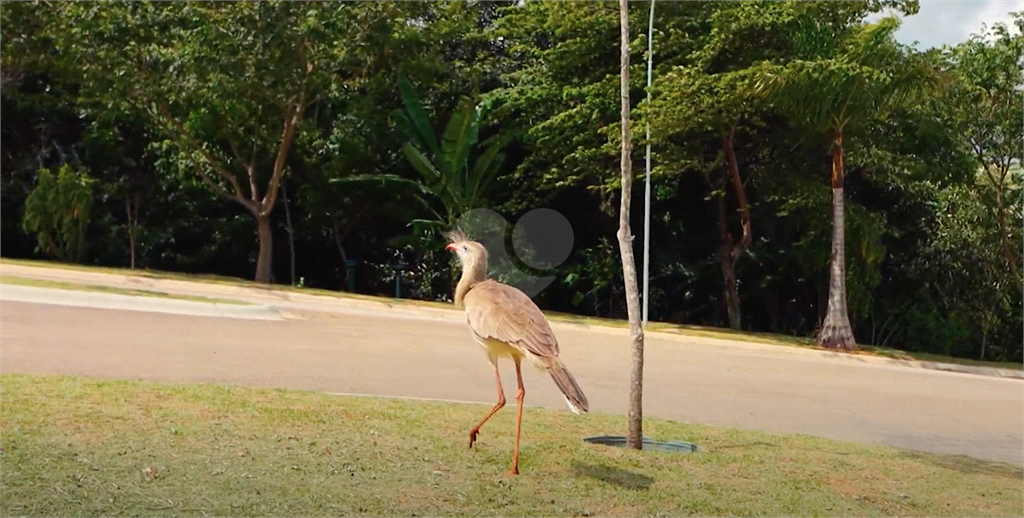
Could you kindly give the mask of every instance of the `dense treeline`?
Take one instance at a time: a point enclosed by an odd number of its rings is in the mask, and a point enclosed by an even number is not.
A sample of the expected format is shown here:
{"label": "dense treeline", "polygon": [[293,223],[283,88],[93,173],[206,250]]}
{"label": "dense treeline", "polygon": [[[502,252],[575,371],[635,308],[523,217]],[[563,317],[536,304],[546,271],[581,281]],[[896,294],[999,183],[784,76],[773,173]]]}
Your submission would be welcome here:
{"label": "dense treeline", "polygon": [[[545,309],[620,318],[626,313],[617,249],[619,106],[618,6],[609,2],[208,2],[4,2],[2,6],[2,255],[235,276],[361,293],[392,294],[399,274],[404,297],[450,299],[452,266],[437,233],[471,208],[490,207],[512,222],[538,206],[554,209],[567,217],[576,237],[570,258],[553,269],[559,279],[535,297]],[[655,5],[651,102],[646,101],[647,2],[630,5],[635,193],[632,229],[642,237],[645,132],[649,123],[653,150],[650,319],[803,335],[842,323],[825,315],[838,280],[845,282],[844,309],[858,343],[978,358],[1022,360],[1022,226],[1022,38],[1000,24],[955,47],[920,51],[895,42],[896,19],[873,16],[889,7],[911,16],[918,8],[913,0],[875,0],[867,2],[666,2]],[[834,215],[844,216],[845,268],[830,281]],[[530,269],[498,267],[503,276]]]}

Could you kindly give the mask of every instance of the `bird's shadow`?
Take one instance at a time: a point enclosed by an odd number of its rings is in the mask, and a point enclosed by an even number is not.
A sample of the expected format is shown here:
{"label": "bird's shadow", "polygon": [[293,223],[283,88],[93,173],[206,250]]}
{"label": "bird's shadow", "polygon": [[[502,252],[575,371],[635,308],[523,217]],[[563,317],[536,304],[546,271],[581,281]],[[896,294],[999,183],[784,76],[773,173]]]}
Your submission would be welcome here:
{"label": "bird's shadow", "polygon": [[645,475],[612,467],[575,463],[573,466],[578,475],[584,476],[622,487],[627,489],[640,490],[648,490],[655,479]]}

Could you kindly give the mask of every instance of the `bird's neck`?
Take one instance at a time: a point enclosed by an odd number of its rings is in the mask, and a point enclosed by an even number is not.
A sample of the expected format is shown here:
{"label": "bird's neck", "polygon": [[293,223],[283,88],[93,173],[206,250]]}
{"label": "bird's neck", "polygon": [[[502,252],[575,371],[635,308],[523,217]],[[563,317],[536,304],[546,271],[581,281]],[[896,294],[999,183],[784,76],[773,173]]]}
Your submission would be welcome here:
{"label": "bird's neck", "polygon": [[454,302],[457,307],[463,307],[463,302],[466,295],[474,285],[487,279],[487,274],[486,263],[481,264],[475,264],[467,265],[463,270],[462,275],[455,291]]}

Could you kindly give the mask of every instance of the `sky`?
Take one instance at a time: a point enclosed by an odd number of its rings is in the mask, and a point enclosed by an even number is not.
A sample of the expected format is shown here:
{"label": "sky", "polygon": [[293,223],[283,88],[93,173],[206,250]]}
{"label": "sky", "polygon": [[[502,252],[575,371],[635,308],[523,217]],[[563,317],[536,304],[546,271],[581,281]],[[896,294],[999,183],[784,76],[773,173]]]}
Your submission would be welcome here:
{"label": "sky", "polygon": [[969,39],[972,33],[980,32],[983,24],[990,26],[1000,22],[1005,23],[1014,33],[1018,33],[1011,21],[1010,11],[1024,11],[1024,0],[920,0],[920,9],[917,14],[904,18],[896,38],[903,44],[912,44],[917,40],[919,49],[924,50],[946,44],[955,45]]}

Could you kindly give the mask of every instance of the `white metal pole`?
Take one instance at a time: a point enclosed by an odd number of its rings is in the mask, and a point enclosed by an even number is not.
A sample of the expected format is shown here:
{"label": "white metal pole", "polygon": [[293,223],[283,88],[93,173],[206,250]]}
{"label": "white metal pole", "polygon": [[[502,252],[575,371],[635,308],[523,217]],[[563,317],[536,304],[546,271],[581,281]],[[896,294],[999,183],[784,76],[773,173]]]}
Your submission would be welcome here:
{"label": "white metal pole", "polygon": [[[647,141],[646,152],[645,208],[643,273],[642,324],[646,325],[648,321],[650,271],[649,270],[650,259],[651,185],[651,154],[649,114],[648,111],[646,126],[646,135]],[[652,82],[653,44],[653,28],[655,0],[651,0],[648,41],[647,80],[647,94],[648,108],[652,99],[650,89]]]}

